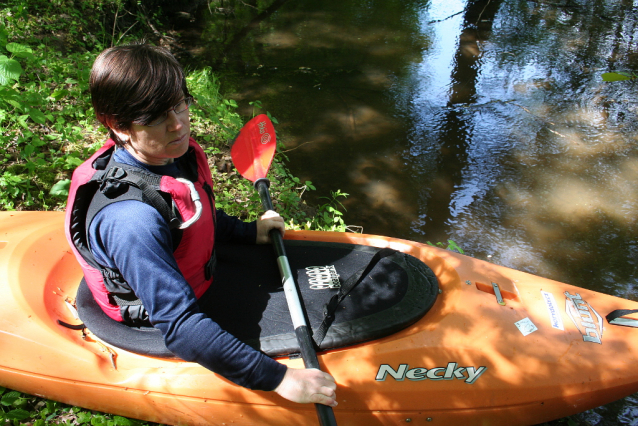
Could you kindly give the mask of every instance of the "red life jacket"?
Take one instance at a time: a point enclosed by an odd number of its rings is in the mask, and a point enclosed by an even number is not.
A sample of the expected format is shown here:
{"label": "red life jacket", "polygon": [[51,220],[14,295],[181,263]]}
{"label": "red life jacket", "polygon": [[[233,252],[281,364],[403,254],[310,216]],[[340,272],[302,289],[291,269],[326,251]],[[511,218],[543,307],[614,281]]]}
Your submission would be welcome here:
{"label": "red life jacket", "polygon": [[[211,176],[206,157],[201,147],[191,137],[188,151],[179,163],[180,169],[188,181],[155,174],[137,167],[115,162],[112,158],[116,144],[110,139],[100,149],[74,171],[66,211],[65,232],[72,249],[82,268],[85,279],[96,301],[108,316],[118,321],[136,325],[148,321],[148,313],[119,272],[101,265],[96,261],[88,246],[87,235],[91,219],[105,206],[114,202],[131,199],[142,201],[156,208],[170,226],[174,242],[174,255],[180,270],[198,298],[204,294],[211,284],[215,260],[214,249],[215,223],[215,210]],[[179,231],[180,226],[195,221],[187,227]]]}

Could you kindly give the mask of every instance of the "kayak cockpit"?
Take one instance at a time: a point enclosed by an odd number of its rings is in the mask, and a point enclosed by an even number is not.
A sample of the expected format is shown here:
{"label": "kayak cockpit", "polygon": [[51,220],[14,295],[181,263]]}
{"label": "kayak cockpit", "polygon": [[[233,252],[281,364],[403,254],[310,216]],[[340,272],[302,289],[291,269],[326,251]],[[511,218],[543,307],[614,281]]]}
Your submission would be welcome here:
{"label": "kayak cockpit", "polygon": [[[433,305],[439,293],[438,280],[430,268],[418,259],[405,253],[394,251],[375,256],[381,249],[363,245],[328,242],[304,241],[285,241],[286,250],[307,314],[307,320],[312,330],[327,329],[323,338],[315,336],[320,351],[344,347],[390,335],[407,327],[422,318]],[[251,245],[227,244],[217,248],[218,263],[212,286],[200,301],[206,312],[227,331],[251,346],[273,357],[298,353],[299,349],[285,299],[273,248],[267,245]],[[166,347],[160,332],[152,327],[133,328],[110,319],[97,304],[84,282],[78,290],[77,305],[80,318],[92,333],[109,344],[132,352],[159,357],[174,356]],[[334,317],[327,328],[324,309],[333,298]],[[345,289],[357,281],[349,292]],[[341,300],[338,304],[334,302],[341,294]]]}

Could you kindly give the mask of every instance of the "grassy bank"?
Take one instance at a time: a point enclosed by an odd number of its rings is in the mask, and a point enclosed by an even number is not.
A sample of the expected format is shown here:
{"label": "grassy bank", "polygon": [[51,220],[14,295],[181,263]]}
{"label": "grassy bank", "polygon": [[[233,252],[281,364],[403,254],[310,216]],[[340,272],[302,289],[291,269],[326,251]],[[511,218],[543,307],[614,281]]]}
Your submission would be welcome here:
{"label": "grassy bank", "polygon": [[[91,64],[99,52],[112,45],[143,38],[157,44],[165,42],[161,16],[148,16],[142,1],[126,3],[114,0],[7,0],[0,7],[0,210],[64,210],[72,171],[105,141],[106,130],[95,120],[88,93],[88,80]],[[210,69],[188,70],[189,87],[196,100],[191,112],[193,133],[209,155],[211,168],[216,185],[217,206],[248,221],[256,218],[262,209],[250,182],[241,178],[233,169],[229,154],[229,142],[238,132],[245,120],[236,113],[237,104],[224,98],[219,83]],[[88,424],[93,425],[139,425],[145,423],[121,417],[98,413],[27,395],[0,387],[0,425]],[[277,154],[271,169],[273,203],[292,228],[346,230],[339,209],[338,192],[324,206],[306,206],[301,197],[304,192],[314,189],[310,182],[301,182],[289,173],[281,156]]]}
{"label": "grassy bank", "polygon": [[[114,42],[126,43],[133,40],[146,39],[157,44],[162,43],[161,22],[157,16],[148,18],[143,7],[125,11],[121,2],[112,0],[34,0],[25,5],[21,1],[10,0],[0,12],[0,208],[7,210],[64,210],[72,171],[105,141],[106,130],[95,120],[88,93],[88,79],[91,66],[97,54]],[[193,133],[209,154],[214,178],[218,185],[217,198],[219,207],[244,219],[254,219],[259,212],[260,204],[250,185],[233,172],[228,151],[228,143],[237,133],[245,120],[235,112],[237,105],[220,94],[220,84],[210,69],[187,70],[189,86],[196,100],[191,111]],[[310,182],[301,182],[289,173],[279,155],[275,159],[270,177],[276,206],[292,228],[344,229],[336,196],[324,206],[310,208],[301,201],[301,194],[314,188]],[[122,20],[121,15],[127,16],[128,21]]]}

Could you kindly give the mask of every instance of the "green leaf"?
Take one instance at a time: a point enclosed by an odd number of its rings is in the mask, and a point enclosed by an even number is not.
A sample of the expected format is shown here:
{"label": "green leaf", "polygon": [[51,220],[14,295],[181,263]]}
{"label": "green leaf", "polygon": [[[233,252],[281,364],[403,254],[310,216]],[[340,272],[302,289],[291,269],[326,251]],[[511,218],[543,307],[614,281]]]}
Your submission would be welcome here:
{"label": "green leaf", "polygon": [[15,409],[5,414],[6,417],[11,420],[23,420],[29,417],[30,415],[28,411],[21,409]]}
{"label": "green leaf", "polygon": [[51,95],[51,97],[57,101],[58,101],[64,97],[69,93],[69,91],[65,89],[56,89]]}
{"label": "green leaf", "polygon": [[39,109],[30,108],[28,112],[29,115],[31,119],[35,122],[39,124],[43,124],[46,122],[46,118],[45,114],[38,110]]}
{"label": "green leaf", "polygon": [[33,59],[34,57],[32,49],[28,46],[17,43],[9,43],[4,47],[10,52],[17,57],[24,58]]}
{"label": "green leaf", "polygon": [[119,416],[114,416],[113,419],[115,425],[120,426],[135,426],[136,424],[137,423],[129,419]]}
{"label": "green leaf", "polygon": [[21,154],[23,158],[27,158],[31,156],[34,153],[35,149],[34,145],[30,144],[27,144],[23,149],[21,153]]}
{"label": "green leaf", "polygon": [[620,73],[610,72],[612,73],[603,73],[602,75],[603,81],[611,82],[618,81],[622,81],[634,79],[637,77],[634,75],[622,72]]}
{"label": "green leaf", "polygon": [[460,253],[460,254],[464,254],[464,253],[463,249],[458,246],[456,242],[452,240],[448,240],[449,245],[448,245],[447,249],[452,251],[456,251]]}
{"label": "green leaf", "polygon": [[[0,404],[4,405],[5,406],[9,406],[13,405],[16,400],[20,397],[20,393],[16,391],[12,391],[4,394],[1,400],[0,398]],[[6,176],[6,171],[5,174]]]}
{"label": "green leaf", "polygon": [[6,102],[16,108],[22,111],[23,109],[23,105],[19,102],[15,100],[11,99],[10,99],[6,101]]}
{"label": "green leaf", "polygon": [[46,408],[50,411],[48,412],[53,412],[56,410],[57,410],[59,403],[55,401],[49,400],[47,400],[46,403]]}
{"label": "green leaf", "polygon": [[77,413],[77,420],[79,424],[89,423],[90,422],[92,417],[92,413],[85,411],[81,411]]}
{"label": "green leaf", "polygon": [[8,40],[8,32],[3,24],[0,24],[0,46],[4,46],[3,47],[7,44]]}
{"label": "green leaf", "polygon": [[50,195],[58,197],[62,197],[64,198],[68,197],[69,190],[71,182],[72,181],[68,179],[64,179],[54,184],[50,191]]}
{"label": "green leaf", "polygon": [[4,86],[8,84],[12,81],[17,81],[22,74],[23,70],[19,62],[4,55],[0,55],[0,85]]}
{"label": "green leaf", "polygon": [[277,119],[270,114],[270,112],[266,112],[266,113],[269,118],[273,123],[274,124],[279,124]]}
{"label": "green leaf", "polygon": [[65,168],[68,169],[74,169],[81,165],[83,161],[80,159],[76,157],[69,156],[65,158]]}
{"label": "green leaf", "polygon": [[91,425],[94,426],[100,426],[106,424],[106,418],[102,415],[95,415],[91,420]]}

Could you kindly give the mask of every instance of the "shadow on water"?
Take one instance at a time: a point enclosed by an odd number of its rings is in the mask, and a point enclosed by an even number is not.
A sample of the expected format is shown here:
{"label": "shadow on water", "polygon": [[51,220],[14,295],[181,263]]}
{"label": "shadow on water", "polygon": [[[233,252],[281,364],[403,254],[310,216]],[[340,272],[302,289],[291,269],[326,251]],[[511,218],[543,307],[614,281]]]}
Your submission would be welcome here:
{"label": "shadow on water", "polygon": [[[253,114],[249,102],[258,100],[279,120],[278,133],[294,174],[319,188],[311,202],[337,188],[349,194],[346,219],[349,224],[362,225],[365,232],[422,241],[455,240],[470,255],[538,275],[638,301],[638,186],[637,114],[636,85],[631,82],[603,83],[601,73],[638,69],[638,9],[632,1],[592,0],[541,1],[429,0],[340,2],[335,0],[321,2],[276,0],[270,3],[223,1],[201,7],[198,19],[183,31],[183,46],[189,46],[194,66],[213,65],[247,116]],[[636,401],[630,398],[611,408],[582,414],[580,421],[611,426],[638,421]]]}

